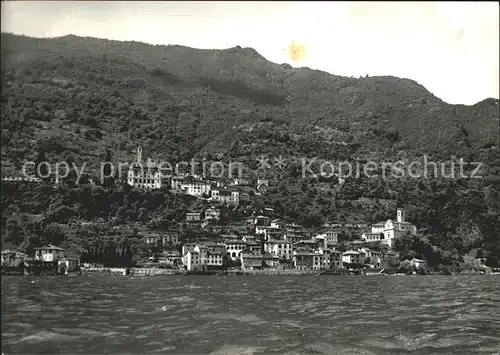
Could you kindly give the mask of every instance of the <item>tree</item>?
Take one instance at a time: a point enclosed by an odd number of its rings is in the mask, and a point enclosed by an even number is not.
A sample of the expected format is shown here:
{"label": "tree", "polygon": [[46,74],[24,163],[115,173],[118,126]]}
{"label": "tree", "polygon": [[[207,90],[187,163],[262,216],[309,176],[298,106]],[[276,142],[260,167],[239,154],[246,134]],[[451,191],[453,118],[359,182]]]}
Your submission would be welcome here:
{"label": "tree", "polygon": [[44,231],[44,235],[47,242],[56,246],[58,246],[63,243],[65,239],[65,235],[58,224],[52,223],[45,227]]}
{"label": "tree", "polygon": [[347,242],[352,240],[352,236],[343,230],[338,234],[338,242],[341,243]]}
{"label": "tree", "polygon": [[36,176],[40,178],[46,178],[48,174],[47,161],[46,154],[44,149],[40,149],[37,156],[35,163],[35,166]]}
{"label": "tree", "polygon": [[414,258],[423,259],[428,261],[429,266],[436,266],[442,263],[449,264],[455,262],[457,259],[457,255],[448,253],[433,245],[431,243],[427,236],[419,234],[414,235],[410,234],[407,234],[395,240],[394,250],[399,252],[401,259],[406,260]]}
{"label": "tree", "polygon": [[[107,149],[106,149],[102,174],[103,174],[102,178],[103,186],[106,188],[113,186],[115,180],[114,177],[116,176],[112,176],[113,168],[112,161],[112,155],[111,150]],[[114,175],[116,175],[116,171],[115,173]]]}
{"label": "tree", "polygon": [[21,244],[24,240],[25,239],[25,235],[24,231],[19,225],[16,219],[9,219],[6,224],[6,228],[7,234],[5,241],[10,242],[16,245],[17,245]]}

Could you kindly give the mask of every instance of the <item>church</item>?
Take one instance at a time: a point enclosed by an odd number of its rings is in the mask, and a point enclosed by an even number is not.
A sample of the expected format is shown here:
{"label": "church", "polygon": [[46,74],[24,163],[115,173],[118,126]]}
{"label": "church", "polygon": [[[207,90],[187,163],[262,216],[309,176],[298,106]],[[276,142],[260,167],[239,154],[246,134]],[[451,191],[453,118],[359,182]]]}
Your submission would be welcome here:
{"label": "church", "polygon": [[397,219],[398,220],[394,221],[390,219],[385,222],[377,223],[371,226],[371,233],[365,233],[362,235],[362,239],[369,242],[375,242],[379,241],[387,245],[392,248],[394,245],[394,240],[408,233],[412,234],[416,234],[416,226],[405,220],[406,218],[404,209],[398,208],[397,211]]}
{"label": "church", "polygon": [[129,168],[127,181],[128,185],[138,188],[149,189],[160,189],[163,184],[163,178],[162,173],[157,164],[148,158],[147,163],[144,165],[142,161],[142,148],[140,145],[137,149],[137,153],[136,162],[132,163]]}

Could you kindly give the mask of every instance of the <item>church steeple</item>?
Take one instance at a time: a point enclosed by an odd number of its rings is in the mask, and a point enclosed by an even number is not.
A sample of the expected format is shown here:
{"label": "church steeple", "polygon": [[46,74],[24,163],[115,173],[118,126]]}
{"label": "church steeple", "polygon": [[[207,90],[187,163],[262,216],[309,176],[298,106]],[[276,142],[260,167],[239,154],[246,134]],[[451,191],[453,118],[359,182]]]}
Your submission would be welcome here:
{"label": "church steeple", "polygon": [[142,161],[142,147],[140,146],[138,146],[137,151],[137,163],[141,163]]}

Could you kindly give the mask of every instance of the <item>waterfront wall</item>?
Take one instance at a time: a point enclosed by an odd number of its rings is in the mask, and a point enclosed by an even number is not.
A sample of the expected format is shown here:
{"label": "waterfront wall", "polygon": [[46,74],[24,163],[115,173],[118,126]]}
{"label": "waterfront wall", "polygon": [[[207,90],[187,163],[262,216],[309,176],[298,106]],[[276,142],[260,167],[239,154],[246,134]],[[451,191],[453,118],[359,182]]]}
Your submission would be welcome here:
{"label": "waterfront wall", "polygon": [[81,270],[83,274],[111,274],[126,275],[126,268],[86,268]]}
{"label": "waterfront wall", "polygon": [[232,274],[239,275],[260,275],[267,276],[288,275],[292,276],[297,275],[297,276],[302,275],[319,275],[323,270],[306,270],[288,269],[284,270],[278,269],[264,269],[262,270],[232,270],[226,271],[228,276]]}
{"label": "waterfront wall", "polygon": [[150,268],[134,268],[130,270],[130,275],[176,275],[184,273],[180,270],[170,269]]}
{"label": "waterfront wall", "polygon": [[82,269],[82,273],[87,274],[106,274],[131,275],[140,276],[145,275],[143,276],[166,275],[174,275],[183,273],[179,270],[170,269],[150,268],[133,268],[129,269],[125,268],[85,268],[87,269]]}

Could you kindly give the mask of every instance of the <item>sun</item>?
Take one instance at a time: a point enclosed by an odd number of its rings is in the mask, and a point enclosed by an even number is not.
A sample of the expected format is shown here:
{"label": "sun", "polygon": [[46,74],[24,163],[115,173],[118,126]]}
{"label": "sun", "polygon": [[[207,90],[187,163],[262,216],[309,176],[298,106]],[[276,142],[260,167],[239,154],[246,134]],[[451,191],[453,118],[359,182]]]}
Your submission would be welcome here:
{"label": "sun", "polygon": [[303,44],[292,41],[288,48],[288,52],[289,56],[292,61],[304,61],[306,60],[308,56],[307,47]]}

